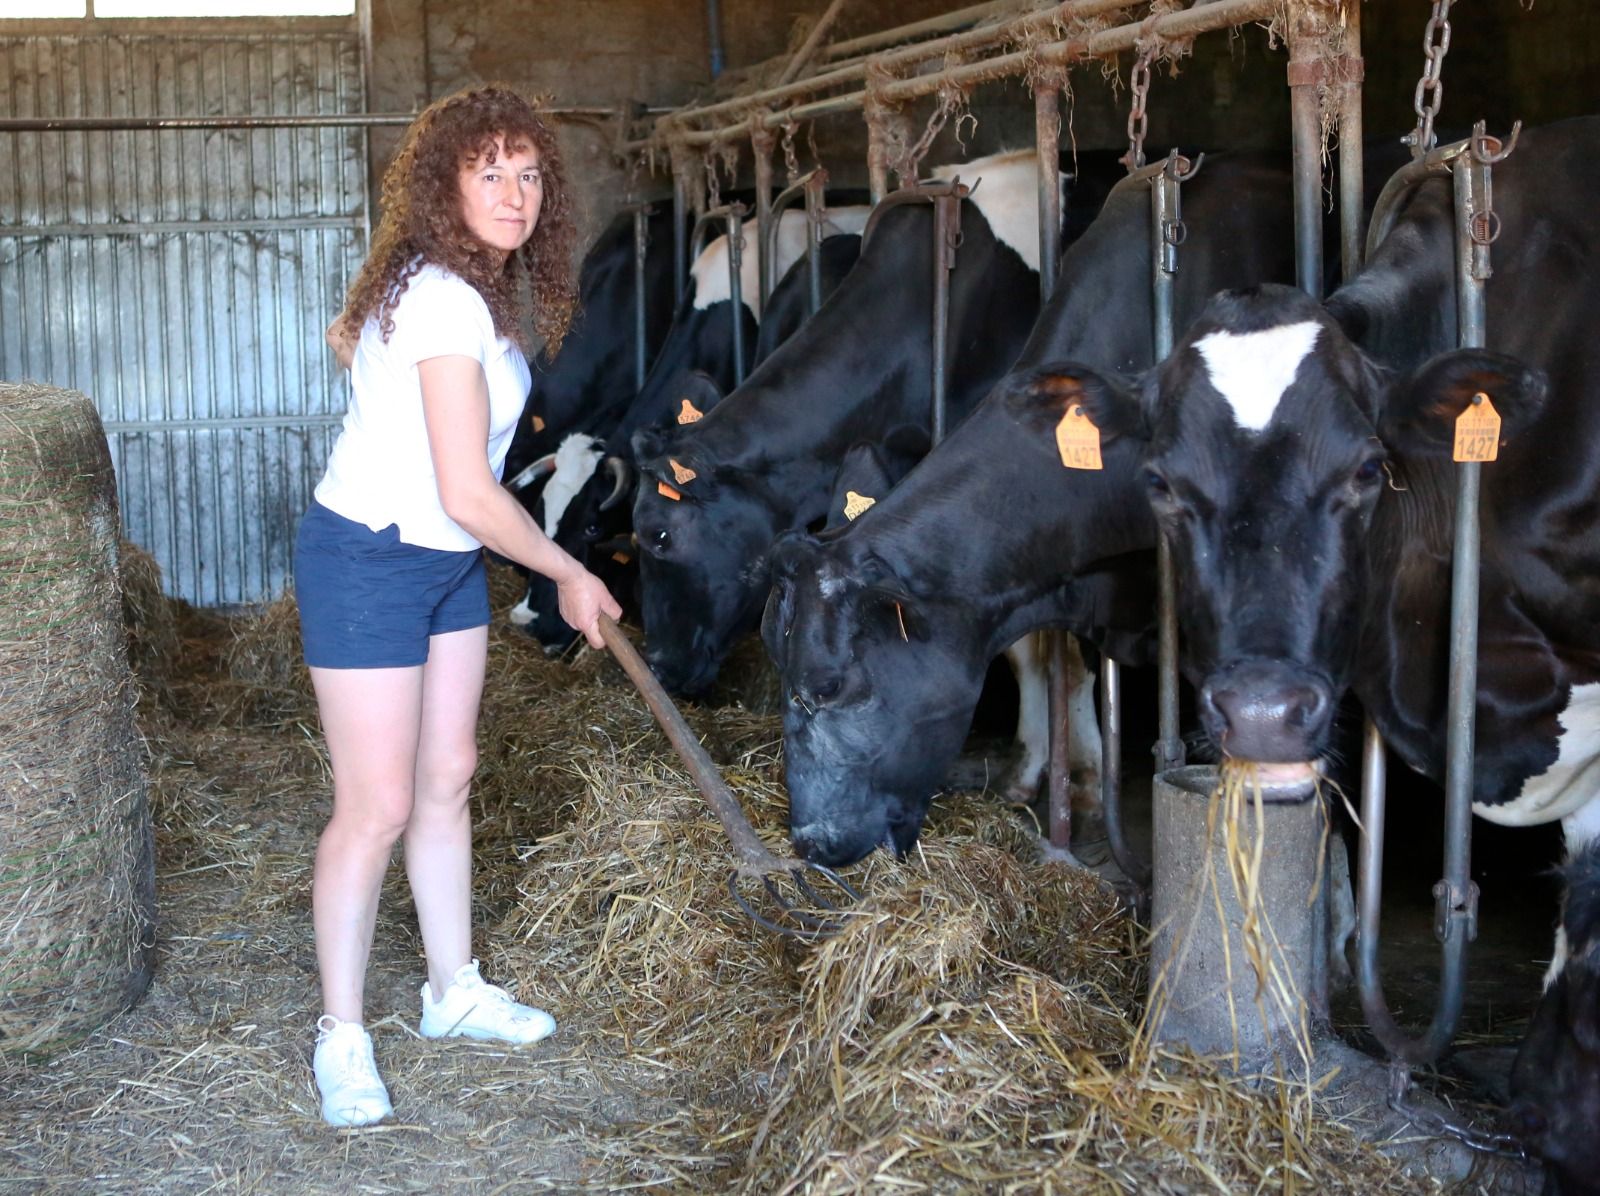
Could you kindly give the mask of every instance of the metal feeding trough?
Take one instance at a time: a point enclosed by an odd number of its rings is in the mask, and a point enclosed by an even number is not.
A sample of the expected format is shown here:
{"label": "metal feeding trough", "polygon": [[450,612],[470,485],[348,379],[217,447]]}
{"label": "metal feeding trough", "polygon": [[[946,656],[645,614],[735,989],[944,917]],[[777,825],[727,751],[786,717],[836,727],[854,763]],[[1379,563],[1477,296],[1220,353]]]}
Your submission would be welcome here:
{"label": "metal feeding trough", "polygon": [[1216,767],[1197,764],[1157,773],[1153,788],[1154,882],[1152,895],[1151,1032],[1156,1041],[1185,1045],[1197,1054],[1231,1056],[1240,1070],[1260,1070],[1276,1059],[1298,1063],[1309,1044],[1315,1011],[1326,1011],[1326,886],[1321,865],[1327,823],[1321,801],[1308,786],[1283,789],[1245,784],[1231,819]]}

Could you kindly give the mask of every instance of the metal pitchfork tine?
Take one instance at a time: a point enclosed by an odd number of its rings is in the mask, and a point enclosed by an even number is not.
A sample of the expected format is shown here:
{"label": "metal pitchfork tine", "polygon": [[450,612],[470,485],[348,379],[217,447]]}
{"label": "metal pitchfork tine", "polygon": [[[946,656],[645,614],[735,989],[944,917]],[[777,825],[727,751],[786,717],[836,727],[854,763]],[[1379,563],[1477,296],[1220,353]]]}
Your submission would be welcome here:
{"label": "metal pitchfork tine", "polygon": [[[640,693],[722,825],[736,853],[737,865],[728,878],[728,890],[734,902],[760,926],[776,933],[809,942],[838,931],[843,923],[799,909],[777,889],[774,876],[790,876],[805,899],[824,911],[837,912],[840,908],[809,883],[806,872],[814,872],[856,902],[861,895],[832,870],[807,860],[777,858],[758,837],[713,762],[647,664],[615,622],[602,613],[597,624],[603,641]],[[757,877],[773,900],[798,926],[780,924],[756,911],[738,889],[739,880]]]}

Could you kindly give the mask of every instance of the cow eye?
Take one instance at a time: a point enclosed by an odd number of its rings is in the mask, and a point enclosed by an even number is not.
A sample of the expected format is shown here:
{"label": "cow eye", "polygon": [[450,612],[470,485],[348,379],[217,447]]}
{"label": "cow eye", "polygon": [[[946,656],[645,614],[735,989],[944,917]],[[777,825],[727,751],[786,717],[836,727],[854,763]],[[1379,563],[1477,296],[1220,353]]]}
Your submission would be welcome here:
{"label": "cow eye", "polygon": [[1359,466],[1354,475],[1354,482],[1363,487],[1375,484],[1383,476],[1384,459],[1380,457],[1374,457],[1366,460]]}
{"label": "cow eye", "polygon": [[591,523],[585,528],[584,535],[585,538],[591,541],[599,539],[601,529],[598,523]]}
{"label": "cow eye", "polygon": [[1166,479],[1160,474],[1154,471],[1146,471],[1145,476],[1146,485],[1152,495],[1162,497],[1170,496],[1170,487]]}

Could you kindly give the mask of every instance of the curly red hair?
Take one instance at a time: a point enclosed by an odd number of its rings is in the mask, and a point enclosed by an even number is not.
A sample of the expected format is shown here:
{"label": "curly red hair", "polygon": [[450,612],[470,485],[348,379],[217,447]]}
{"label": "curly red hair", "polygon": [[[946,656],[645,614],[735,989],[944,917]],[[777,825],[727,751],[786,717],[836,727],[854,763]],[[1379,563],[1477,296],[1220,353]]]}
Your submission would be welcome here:
{"label": "curly red hair", "polygon": [[[526,98],[507,85],[491,84],[464,90],[430,104],[409,127],[382,181],[382,216],[368,256],[348,292],[340,324],[352,342],[374,314],[385,342],[394,330],[392,314],[410,280],[428,262],[464,278],[486,300],[497,333],[529,350],[526,328],[529,318],[549,357],[556,355],[572,319],[578,297],[572,264],[575,235],[571,197],[554,132],[539,112],[543,102]],[[462,216],[460,173],[478,160],[494,161],[497,144],[515,151],[535,149],[543,177],[543,201],[538,222],[528,242],[505,258],[471,234]]]}

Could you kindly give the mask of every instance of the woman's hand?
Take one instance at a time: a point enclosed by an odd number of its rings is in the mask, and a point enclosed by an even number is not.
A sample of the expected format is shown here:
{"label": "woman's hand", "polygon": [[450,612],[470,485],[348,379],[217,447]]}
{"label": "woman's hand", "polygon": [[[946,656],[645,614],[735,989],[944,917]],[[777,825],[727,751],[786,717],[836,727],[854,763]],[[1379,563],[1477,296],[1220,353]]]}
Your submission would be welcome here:
{"label": "woman's hand", "polygon": [[333,353],[340,367],[347,370],[351,367],[356,346],[356,342],[349,337],[345,328],[344,315],[342,310],[325,331],[325,341]]}
{"label": "woman's hand", "polygon": [[564,622],[584,635],[592,648],[602,649],[605,645],[599,631],[598,618],[603,612],[615,620],[621,619],[621,607],[598,578],[574,562],[574,571],[557,581],[559,610]]}

